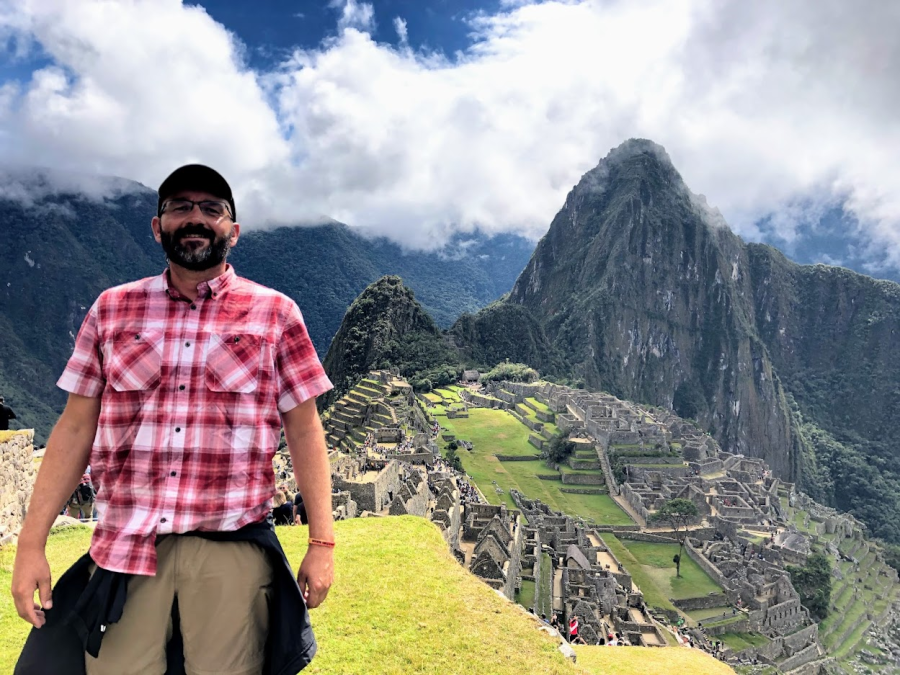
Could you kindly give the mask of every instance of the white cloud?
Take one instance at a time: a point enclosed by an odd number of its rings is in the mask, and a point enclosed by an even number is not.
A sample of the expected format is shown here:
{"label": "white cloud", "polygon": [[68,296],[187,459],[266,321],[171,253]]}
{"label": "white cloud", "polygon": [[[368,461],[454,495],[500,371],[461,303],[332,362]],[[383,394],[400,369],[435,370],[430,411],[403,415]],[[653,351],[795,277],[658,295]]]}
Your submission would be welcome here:
{"label": "white cloud", "polygon": [[203,11],[172,0],[85,1],[31,0],[0,11],[0,31],[38,43],[54,62],[22,86],[0,88],[0,153],[17,161],[134,177],[154,187],[176,164],[194,159],[218,166],[234,184],[244,221],[290,222],[323,214],[388,235],[407,246],[433,247],[457,230],[514,231],[540,237],[580,176],[626,137],[647,137],[664,145],[693,192],[705,194],[737,232],[753,238],[755,221],[774,211],[786,242],[815,210],[843,200],[860,220],[860,227],[900,267],[900,41],[900,4],[880,0],[746,3],[741,0],[506,2],[502,12],[472,18],[473,47],[451,58],[373,42],[374,13],[370,3],[336,0],[339,34],[316,49],[301,51],[274,73],[254,73],[242,61],[235,39]]}
{"label": "white cloud", "polygon": [[401,45],[408,45],[408,34],[407,23],[402,17],[394,17],[394,27]]}
{"label": "white cloud", "polygon": [[362,31],[371,31],[375,29],[374,9],[372,4],[355,0],[330,0],[329,5],[330,7],[341,10],[341,15],[338,21],[338,29],[341,31],[351,28]]}

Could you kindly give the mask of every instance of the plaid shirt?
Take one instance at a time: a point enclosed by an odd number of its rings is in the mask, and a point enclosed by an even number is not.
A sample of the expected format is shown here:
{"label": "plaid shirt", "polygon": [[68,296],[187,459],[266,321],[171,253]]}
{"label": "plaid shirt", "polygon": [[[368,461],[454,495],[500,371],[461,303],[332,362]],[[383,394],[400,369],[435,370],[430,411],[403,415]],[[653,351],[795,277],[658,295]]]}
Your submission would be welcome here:
{"label": "plaid shirt", "polygon": [[102,516],[91,541],[91,557],[104,570],[154,576],[156,569],[155,537],[160,534],[200,531],[231,531],[266,517],[275,488],[272,460],[280,439],[281,414],[332,388],[319,361],[296,303],[282,294],[236,276],[230,264],[224,274],[198,286],[198,297],[193,303],[168,284],[168,272],[104,291],[91,308],[77,336],[74,352],[58,383],[63,390],[82,396],[102,398],[98,428],[91,454],[92,478],[99,487],[95,503]]}

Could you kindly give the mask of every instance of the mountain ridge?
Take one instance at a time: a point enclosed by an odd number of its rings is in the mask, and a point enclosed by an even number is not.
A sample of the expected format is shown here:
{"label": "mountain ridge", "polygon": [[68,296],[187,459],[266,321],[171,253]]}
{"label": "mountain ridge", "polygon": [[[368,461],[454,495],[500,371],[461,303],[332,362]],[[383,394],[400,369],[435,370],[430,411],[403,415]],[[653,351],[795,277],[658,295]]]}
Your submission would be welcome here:
{"label": "mountain ridge", "polygon": [[[85,315],[100,292],[114,285],[159,274],[166,268],[163,252],[151,235],[149,224],[156,211],[156,193],[135,183],[116,182],[118,192],[112,197],[101,199],[102,185],[85,197],[74,183],[68,192],[39,173],[26,175],[15,188],[7,175],[0,176],[0,225],[5,245],[0,248],[0,341],[4,346],[0,367],[0,391],[17,412],[21,425],[36,428],[38,443],[44,442],[66,399],[55,386]],[[230,259],[238,274],[286,293],[299,303],[314,344],[323,356],[349,304],[367,285],[387,273],[402,273],[443,326],[449,326],[460,313],[477,309],[505,293],[525,263],[533,245],[522,238],[507,236],[491,238],[475,233],[451,243],[447,249],[429,254],[406,255],[401,247],[385,239],[367,240],[345,225],[332,223],[317,227],[300,227],[244,232]]]}

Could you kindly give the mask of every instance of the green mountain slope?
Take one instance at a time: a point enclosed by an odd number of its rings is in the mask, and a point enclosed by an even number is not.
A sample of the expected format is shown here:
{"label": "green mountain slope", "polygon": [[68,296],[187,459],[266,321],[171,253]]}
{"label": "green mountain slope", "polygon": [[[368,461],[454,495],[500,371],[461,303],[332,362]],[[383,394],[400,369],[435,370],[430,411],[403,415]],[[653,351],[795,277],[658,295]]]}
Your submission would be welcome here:
{"label": "green mountain slope", "polygon": [[430,316],[416,300],[413,292],[404,286],[398,276],[386,276],[367,287],[350,306],[323,362],[323,366],[336,387],[320,400],[321,408],[325,407],[345,393],[370,370],[395,367],[405,376],[445,364],[455,366],[459,360],[459,353],[450,346]]}
{"label": "green mountain slope", "polygon": [[[40,174],[24,176],[15,186],[21,194],[35,193],[31,199],[0,198],[0,340],[0,390],[19,415],[22,425],[36,429],[38,443],[44,441],[66,398],[54,385],[71,351],[74,337],[87,311],[101,291],[116,284],[160,273],[166,264],[160,246],[152,239],[149,223],[156,210],[156,193],[140,185],[121,180],[110,183],[116,189],[105,199],[88,198],[81,194],[54,191]],[[334,223],[316,227],[286,227],[259,232],[247,227],[231,259],[239,274],[275,288],[294,298],[302,309],[314,344],[323,356],[351,301],[369,284],[386,274],[400,274],[440,324],[448,327],[460,314],[477,310],[506,292],[526,262],[534,246],[514,235],[488,238],[478,234],[453,239],[445,248],[433,253],[405,253],[399,246],[384,239],[367,240],[344,225]]]}

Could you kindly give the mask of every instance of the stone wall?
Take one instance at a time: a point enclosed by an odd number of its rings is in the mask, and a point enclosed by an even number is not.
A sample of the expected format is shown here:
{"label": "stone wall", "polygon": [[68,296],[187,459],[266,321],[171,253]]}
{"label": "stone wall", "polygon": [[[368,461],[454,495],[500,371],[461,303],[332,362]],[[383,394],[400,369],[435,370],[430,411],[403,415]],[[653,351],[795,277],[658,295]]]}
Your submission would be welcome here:
{"label": "stone wall", "polygon": [[788,672],[819,658],[819,648],[817,644],[812,644],[799,652],[781,662],[778,667],[783,671]]}
{"label": "stone wall", "polygon": [[28,507],[36,476],[33,455],[33,429],[5,432],[0,431],[0,545],[13,541],[21,528]]}
{"label": "stone wall", "polygon": [[730,603],[726,595],[722,593],[711,593],[706,596],[679,600],[673,600],[672,603],[679,609],[685,611],[690,611],[725,606]]}
{"label": "stone wall", "polygon": [[714,565],[700,552],[694,549],[690,542],[686,542],[684,548],[686,554],[692,559],[711,577],[724,588],[729,588],[729,585],[723,573]]}
{"label": "stone wall", "polygon": [[564,484],[571,485],[605,485],[604,475],[598,474],[561,473],[561,479]]}
{"label": "stone wall", "polygon": [[359,511],[366,511],[377,512],[390,505],[395,495],[399,493],[401,485],[399,465],[395,460],[391,460],[379,473],[377,477],[372,482],[359,482],[352,480],[346,480],[337,476],[333,478],[334,486],[341,491],[349,491],[353,499],[357,504]]}
{"label": "stone wall", "polygon": [[509,564],[506,571],[507,576],[503,591],[505,596],[511,601],[515,601],[515,593],[521,571],[521,561],[525,540],[525,528],[522,523],[525,519],[513,517],[516,524],[514,538],[509,544],[510,556]]}
{"label": "stone wall", "polygon": [[817,640],[818,636],[818,624],[811,624],[811,625],[789,635],[783,637],[783,642],[785,649],[788,653],[795,653],[802,648]]}

